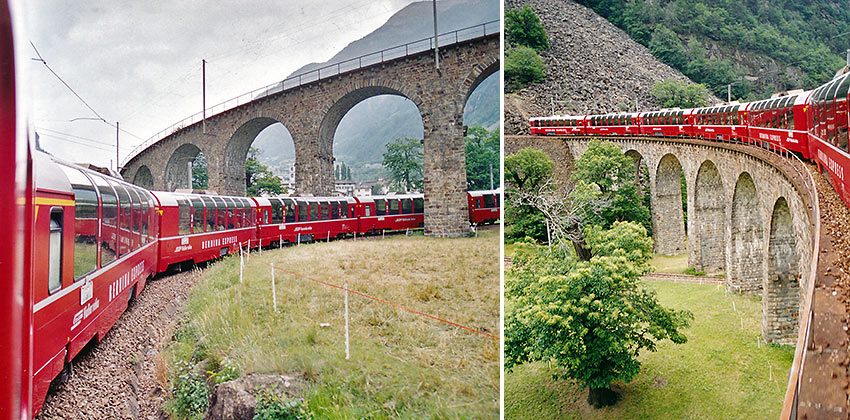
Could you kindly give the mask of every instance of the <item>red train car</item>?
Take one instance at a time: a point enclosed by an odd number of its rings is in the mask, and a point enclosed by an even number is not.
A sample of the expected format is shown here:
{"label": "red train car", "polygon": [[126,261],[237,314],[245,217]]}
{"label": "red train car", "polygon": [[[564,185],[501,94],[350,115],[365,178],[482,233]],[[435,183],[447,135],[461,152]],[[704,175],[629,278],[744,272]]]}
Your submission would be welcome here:
{"label": "red train car", "polygon": [[264,247],[276,243],[293,243],[316,240],[344,237],[355,232],[358,227],[358,222],[352,210],[356,202],[353,198],[347,197],[256,197],[251,199],[256,203],[262,218],[258,225],[258,239]]}
{"label": "red train car", "polygon": [[690,113],[692,124],[692,136],[712,140],[729,141],[734,140],[743,141],[747,139],[748,135],[748,129],[742,118],[745,114],[746,104],[731,104],[729,105],[708,107],[692,109]]}
{"label": "red train car", "polygon": [[247,198],[211,195],[152,192],[157,201],[160,216],[158,272],[165,272],[169,267],[188,262],[199,263],[221,257],[237,251],[242,246],[256,240],[255,220],[256,216],[256,202]]}
{"label": "red train car", "polygon": [[154,273],[157,258],[156,219],[152,196],[145,190],[98,173],[56,160],[37,151],[34,164],[38,169],[35,178],[34,216],[32,258],[32,282],[33,304],[32,309],[33,415],[39,411],[51,382],[76,355],[91,341],[100,341],[127,307],[129,301],[141,292],[147,279]]}
{"label": "red train car", "polygon": [[551,117],[537,117],[529,119],[529,124],[531,133],[537,135],[582,135],[586,134],[587,123],[585,117],[567,116],[553,116]]}
{"label": "red train car", "polygon": [[379,196],[372,196],[354,197],[356,203],[354,207],[355,214],[359,221],[358,230],[361,234],[373,233],[383,231],[392,231],[421,228],[424,224],[424,195],[420,193],[413,194],[394,194]]}
{"label": "red train car", "polygon": [[591,115],[586,118],[587,122],[586,135],[639,135],[640,131],[637,122],[637,118],[638,114],[634,113],[627,113],[623,114]]}
{"label": "red train car", "polygon": [[808,125],[806,115],[808,93],[798,91],[791,94],[750,103],[746,110],[747,114],[748,142],[759,144],[769,143],[782,146],[789,150],[800,153],[804,158],[810,158],[808,143]]}
{"label": "red train car", "polygon": [[850,156],[848,145],[848,92],[850,88],[850,72],[837,77],[830,82],[814,90],[811,95],[808,102],[811,108],[807,116],[809,125],[809,150],[813,159],[823,171],[829,173],[829,179],[840,196],[846,204],[850,206]]}
{"label": "red train car", "polygon": [[647,112],[640,113],[635,124],[639,133],[643,135],[652,136],[682,137],[693,136],[693,128],[691,118],[692,110],[686,110],[675,109],[671,110],[667,110]]}
{"label": "red train car", "polygon": [[481,191],[470,191],[467,193],[468,201],[468,210],[470,223],[475,224],[493,224],[501,218],[500,206],[501,200],[501,190],[483,190]]}

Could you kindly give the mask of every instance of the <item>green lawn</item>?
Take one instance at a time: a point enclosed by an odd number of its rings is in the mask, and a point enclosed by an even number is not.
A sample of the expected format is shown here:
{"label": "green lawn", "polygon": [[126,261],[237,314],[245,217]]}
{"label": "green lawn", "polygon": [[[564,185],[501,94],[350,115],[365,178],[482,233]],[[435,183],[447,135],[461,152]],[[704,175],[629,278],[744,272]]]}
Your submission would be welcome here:
{"label": "green lawn", "polygon": [[688,256],[686,252],[678,255],[669,256],[660,254],[654,254],[653,258],[650,260],[650,264],[654,267],[656,272],[665,273],[672,273],[681,274],[684,270],[688,268]]}
{"label": "green lawn", "polygon": [[657,291],[659,299],[665,306],[690,310],[696,318],[686,332],[689,342],[680,346],[667,341],[660,344],[657,352],[641,354],[642,372],[629,384],[615,383],[613,387],[621,393],[623,399],[615,406],[597,410],[590,408],[586,402],[587,392],[567,381],[553,381],[545,363],[535,363],[521,366],[505,376],[505,419],[776,419],[780,414],[787,376],[793,357],[793,348],[757,344],[761,320],[761,298],[725,295],[722,286],[645,282],[643,286]]}
{"label": "green lawn", "polygon": [[477,238],[441,239],[419,236],[307,244],[253,254],[247,265],[244,284],[238,283],[239,257],[229,257],[207,269],[188,302],[188,322],[170,349],[171,370],[182,361],[212,360],[214,366],[225,357],[236,362],[242,375],[250,372],[295,374],[305,377],[310,384],[303,396],[318,419],[495,419],[499,411],[499,340],[350,294],[351,360],[344,359],[343,291],[278,271],[275,277],[278,313],[273,312],[269,264],[317,280],[340,285],[429,314],[493,334],[499,333],[499,231],[480,230]]}

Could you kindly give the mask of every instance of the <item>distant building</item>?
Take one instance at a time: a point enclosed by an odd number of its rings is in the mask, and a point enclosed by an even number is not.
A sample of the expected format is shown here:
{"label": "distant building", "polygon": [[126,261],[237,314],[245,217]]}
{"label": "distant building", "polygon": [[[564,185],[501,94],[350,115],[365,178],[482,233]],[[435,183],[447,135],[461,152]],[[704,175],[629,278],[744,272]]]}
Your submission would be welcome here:
{"label": "distant building", "polygon": [[335,191],[340,195],[346,196],[350,196],[355,195],[355,191],[356,183],[350,180],[335,180]]}
{"label": "distant building", "polygon": [[387,192],[383,178],[375,181],[368,181],[358,182],[354,191],[355,195],[360,196],[368,196],[372,195],[373,188],[376,184],[380,186],[378,193],[382,195]]}

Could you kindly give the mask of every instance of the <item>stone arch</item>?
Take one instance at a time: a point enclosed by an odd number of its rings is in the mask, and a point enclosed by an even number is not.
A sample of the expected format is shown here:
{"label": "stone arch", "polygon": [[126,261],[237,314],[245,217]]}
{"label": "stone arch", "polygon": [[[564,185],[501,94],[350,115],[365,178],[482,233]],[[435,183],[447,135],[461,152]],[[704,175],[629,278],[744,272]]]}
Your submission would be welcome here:
{"label": "stone arch", "polygon": [[730,227],[731,233],[731,239],[729,246],[730,265],[727,270],[727,290],[735,292],[757,292],[761,290],[763,277],[763,226],[760,203],[758,193],[752,177],[749,173],[744,172],[739,175],[736,184],[732,202]]}
{"label": "stone arch", "polygon": [[[233,133],[230,137],[226,145],[223,160],[223,173],[224,193],[238,195],[246,195],[245,165],[249,149],[259,133],[272,125],[280,122],[277,119],[265,116],[250,119],[241,124]],[[300,152],[296,146],[296,163]]]}
{"label": "stone arch", "polygon": [[648,177],[644,176],[644,169],[648,169],[647,161],[640,152],[634,149],[630,149],[623,154],[633,159],[635,167],[635,184],[638,188],[638,193],[643,195],[648,185],[649,181]]}
{"label": "stone arch", "polygon": [[783,344],[792,344],[796,339],[797,335],[799,308],[799,284],[801,276],[797,243],[792,217],[787,200],[783,197],[779,197],[774,204],[770,224],[770,233],[768,245],[767,276],[764,281],[763,308],[762,327],[765,341]]}
{"label": "stone arch", "polygon": [[136,171],[132,181],[132,183],[143,188],[150,190],[154,189],[154,180],[151,172],[147,165],[141,165]]}
{"label": "stone arch", "polygon": [[656,252],[666,255],[675,255],[686,251],[687,244],[685,231],[684,214],[682,203],[681,178],[683,171],[680,161],[672,154],[668,153],[661,158],[656,170],[655,187],[651,192],[653,198],[652,209],[652,218]]}
{"label": "stone arch", "polygon": [[[422,113],[422,102],[414,95],[409,95],[401,90],[401,87],[393,87],[381,85],[359,87],[347,92],[333,103],[323,117],[319,129],[317,156],[320,163],[320,175],[322,182],[328,184],[331,192],[333,189],[334,178],[333,173],[333,143],[337,128],[345,115],[358,104],[370,98],[382,95],[392,95],[401,97],[411,101],[416,108],[424,126],[424,117]],[[301,171],[299,163],[296,158],[296,178],[301,178]]]}
{"label": "stone arch", "polygon": [[710,160],[705,160],[700,166],[697,172],[694,196],[694,214],[689,216],[696,235],[696,257],[693,263],[694,268],[698,271],[704,271],[709,274],[716,274],[725,272],[725,205],[724,200],[726,196],[721,176],[715,164]]}
{"label": "stone arch", "polygon": [[500,70],[500,60],[494,56],[487,56],[484,63],[475,65],[465,78],[462,87],[464,95],[463,100],[463,107],[464,109],[469,98],[478,86],[491,75]]}
{"label": "stone arch", "polygon": [[166,163],[165,172],[165,191],[172,191],[179,188],[183,189],[191,188],[191,183],[189,180],[190,172],[188,167],[201,152],[200,148],[194,144],[190,143],[184,143],[173,152]]}

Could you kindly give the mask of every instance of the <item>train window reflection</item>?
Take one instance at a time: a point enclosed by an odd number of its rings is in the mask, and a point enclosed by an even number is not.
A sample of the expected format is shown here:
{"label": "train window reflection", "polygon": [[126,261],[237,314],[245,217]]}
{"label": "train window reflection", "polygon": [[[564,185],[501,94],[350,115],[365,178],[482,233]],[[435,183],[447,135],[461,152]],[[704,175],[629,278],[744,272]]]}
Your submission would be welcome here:
{"label": "train window reflection", "polygon": [[75,195],[75,222],[74,231],[75,235],[74,254],[74,277],[76,281],[97,268],[98,198],[91,181],[78,169],[64,166],[60,166],[66,174],[70,182]]}
{"label": "train window reflection", "polygon": [[61,289],[62,238],[63,210],[60,208],[54,208],[50,210],[49,252],[48,257],[49,261],[48,272],[48,293],[51,294]]}

